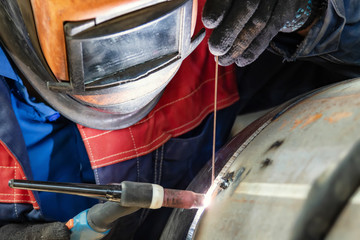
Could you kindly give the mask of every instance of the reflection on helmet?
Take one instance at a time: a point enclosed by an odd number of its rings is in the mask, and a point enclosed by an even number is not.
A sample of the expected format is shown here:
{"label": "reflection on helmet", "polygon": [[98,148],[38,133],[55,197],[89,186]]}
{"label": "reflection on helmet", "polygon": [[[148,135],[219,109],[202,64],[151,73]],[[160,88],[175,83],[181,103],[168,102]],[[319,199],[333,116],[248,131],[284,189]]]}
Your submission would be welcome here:
{"label": "reflection on helmet", "polygon": [[204,36],[203,32],[191,40],[194,23],[197,1],[187,0],[83,0],[79,1],[65,0],[60,1],[26,0],[22,1],[2,1],[0,12],[1,42],[18,69],[47,102],[66,117],[75,122],[90,127],[100,129],[118,129],[128,127],[141,119],[155,106],[163,91],[180,66],[182,61],[200,42]]}

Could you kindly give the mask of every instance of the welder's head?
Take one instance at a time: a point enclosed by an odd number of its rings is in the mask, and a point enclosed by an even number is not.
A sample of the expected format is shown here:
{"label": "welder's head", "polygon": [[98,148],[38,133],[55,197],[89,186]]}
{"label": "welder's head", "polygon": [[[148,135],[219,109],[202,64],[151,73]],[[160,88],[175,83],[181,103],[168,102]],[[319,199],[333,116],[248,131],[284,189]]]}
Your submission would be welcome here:
{"label": "welder's head", "polygon": [[128,127],[140,120],[155,106],[165,87],[177,71],[182,61],[196,46],[202,40],[204,33],[192,39],[196,16],[197,0],[12,0],[0,2],[0,39],[2,45],[21,74],[50,105],[72,121],[89,127],[101,129],[116,129]]}

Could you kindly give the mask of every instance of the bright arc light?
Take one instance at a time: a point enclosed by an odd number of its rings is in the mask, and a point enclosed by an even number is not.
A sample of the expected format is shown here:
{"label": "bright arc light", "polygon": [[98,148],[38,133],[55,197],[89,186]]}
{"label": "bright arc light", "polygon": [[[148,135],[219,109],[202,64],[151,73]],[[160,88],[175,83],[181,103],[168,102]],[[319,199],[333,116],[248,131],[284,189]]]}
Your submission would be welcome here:
{"label": "bright arc light", "polygon": [[210,206],[212,198],[210,193],[209,195],[209,191],[205,196],[203,203],[203,207],[206,208],[209,206]]}

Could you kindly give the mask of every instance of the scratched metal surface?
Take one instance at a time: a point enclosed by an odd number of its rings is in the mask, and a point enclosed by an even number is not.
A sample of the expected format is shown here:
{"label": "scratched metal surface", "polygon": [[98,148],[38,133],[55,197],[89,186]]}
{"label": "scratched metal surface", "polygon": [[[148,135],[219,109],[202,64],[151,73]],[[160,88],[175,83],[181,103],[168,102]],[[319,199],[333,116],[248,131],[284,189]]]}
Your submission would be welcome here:
{"label": "scratched metal surface", "polygon": [[[215,171],[218,179],[230,174],[230,186],[224,190],[217,187],[211,204],[204,212],[197,223],[193,221],[194,232],[186,238],[205,239],[289,239],[294,224],[313,181],[323,172],[343,159],[353,145],[360,137],[360,79],[346,82],[318,91],[298,101],[277,117],[265,119],[257,127],[262,130],[254,135],[246,135],[247,140],[239,141],[238,150],[231,150],[235,154],[227,159],[230,163]],[[351,202],[342,213],[326,239],[357,239],[360,234],[356,219],[360,216],[360,195],[356,193]],[[181,218],[185,215],[193,216],[184,210],[177,210],[168,224],[167,228],[171,230],[183,228],[188,225],[187,218]],[[205,176],[197,179],[189,187],[198,190],[203,183]],[[237,136],[246,134],[246,129]],[[171,239],[184,239],[175,236]]]}

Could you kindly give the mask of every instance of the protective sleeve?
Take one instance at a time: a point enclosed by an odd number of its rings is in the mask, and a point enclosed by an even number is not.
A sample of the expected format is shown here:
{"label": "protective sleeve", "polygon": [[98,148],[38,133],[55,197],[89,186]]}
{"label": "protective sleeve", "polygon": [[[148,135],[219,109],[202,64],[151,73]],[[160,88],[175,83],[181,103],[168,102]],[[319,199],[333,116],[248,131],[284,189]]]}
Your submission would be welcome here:
{"label": "protective sleeve", "polygon": [[291,37],[291,35],[281,34],[274,39],[270,45],[270,50],[283,56],[285,60],[292,61],[299,59],[304,59],[316,62],[326,66],[336,67],[342,72],[351,77],[356,77],[360,76],[360,0],[328,0],[328,6],[324,13],[311,28],[306,37],[296,45],[284,44],[284,38]]}

